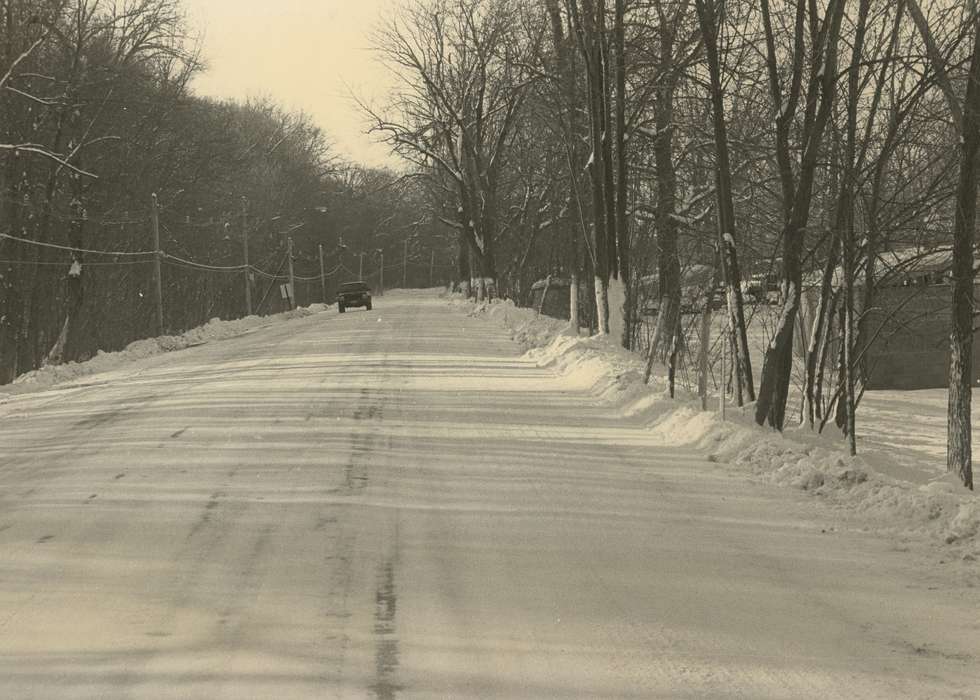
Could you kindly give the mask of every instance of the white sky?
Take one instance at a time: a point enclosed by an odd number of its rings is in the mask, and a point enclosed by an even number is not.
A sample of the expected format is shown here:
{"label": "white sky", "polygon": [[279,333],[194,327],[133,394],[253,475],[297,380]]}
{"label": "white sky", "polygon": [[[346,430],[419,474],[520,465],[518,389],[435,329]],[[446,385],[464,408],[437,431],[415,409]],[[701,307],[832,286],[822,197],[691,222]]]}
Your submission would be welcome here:
{"label": "white sky", "polygon": [[193,84],[197,94],[226,98],[270,97],[285,107],[309,113],[344,157],[369,165],[397,165],[385,146],[374,143],[364,132],[366,128],[362,115],[348,97],[349,90],[369,101],[383,101],[390,79],[378,64],[370,48],[370,35],[378,20],[391,13],[402,0],[183,0],[192,30],[203,38],[203,55],[209,67]]}

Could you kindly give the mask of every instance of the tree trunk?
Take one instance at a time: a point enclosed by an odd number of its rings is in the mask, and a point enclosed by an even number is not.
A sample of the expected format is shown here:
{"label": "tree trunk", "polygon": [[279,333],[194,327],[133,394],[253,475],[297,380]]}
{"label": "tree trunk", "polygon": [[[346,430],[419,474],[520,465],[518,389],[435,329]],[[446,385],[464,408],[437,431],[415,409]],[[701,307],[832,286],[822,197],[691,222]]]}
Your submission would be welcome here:
{"label": "tree trunk", "polygon": [[[844,8],[844,0],[835,0],[828,5],[827,28],[819,36],[823,43],[814,54],[816,71],[807,90],[808,98],[802,140],[805,145],[799,167],[798,180],[794,177],[787,133],[794,110],[783,108],[782,94],[778,86],[778,68],[771,25],[768,14],[768,0],[763,0],[763,15],[767,37],[767,59],[772,95],[780,111],[777,121],[777,156],[779,160],[784,201],[784,223],[781,235],[783,242],[783,303],[776,331],[765,353],[755,417],[757,424],[767,423],[778,430],[783,430],[792,370],[794,329],[801,302],[803,237],[808,223],[816,167],[824,130],[829,118],[836,89],[837,69],[837,53]],[[802,56],[803,48],[802,24],[803,10],[802,0],[798,0],[798,25],[796,40],[797,56]],[[794,90],[798,87],[802,69],[802,62],[794,64]],[[795,97],[784,104],[788,107],[795,105]]]}
{"label": "tree trunk", "polygon": [[482,285],[483,286],[486,300],[489,301],[497,297],[497,273],[495,259],[494,241],[496,233],[489,231],[484,231],[484,249],[481,256],[481,263]]}
{"label": "tree trunk", "polygon": [[552,276],[549,274],[546,278],[541,297],[536,306],[536,313],[540,315],[543,311],[545,306],[548,294],[550,290]]}
{"label": "tree trunk", "polygon": [[630,282],[629,251],[629,230],[627,214],[628,180],[628,158],[626,134],[626,98],[625,77],[626,73],[624,27],[625,0],[615,0],[614,38],[616,59],[615,66],[616,97],[615,104],[616,138],[616,160],[617,170],[615,194],[615,247],[613,252],[617,257],[617,263],[614,270],[615,276],[623,286],[623,328],[620,343],[626,348],[630,348],[633,335],[632,324],[635,316]]}
{"label": "tree trunk", "polygon": [[823,421],[825,413],[823,390],[825,385],[825,375],[827,368],[827,363],[834,331],[834,319],[838,309],[839,299],[839,294],[837,290],[832,290],[824,313],[825,321],[823,332],[819,342],[816,375],[814,383],[814,389],[813,404],[815,420]]}
{"label": "tree trunk", "polygon": [[952,318],[948,405],[947,470],[956,474],[967,488],[973,489],[972,458],[972,402],[975,280],[974,273],[974,255],[977,195],[977,160],[980,149],[980,26],[975,26],[973,52],[963,110],[962,153],[956,200],[953,239],[952,290]]}
{"label": "tree trunk", "polygon": [[569,325],[572,332],[577,336],[579,333],[579,306],[578,302],[579,288],[579,284],[578,273],[574,270],[570,273],[569,296]]}
{"label": "tree trunk", "polygon": [[594,256],[594,270],[597,332],[601,335],[609,334],[609,309],[607,285],[610,275],[610,227],[615,227],[613,203],[606,200],[608,195],[606,169],[611,166],[605,155],[609,146],[606,136],[608,93],[603,35],[604,31],[604,0],[599,0],[598,5],[592,0],[582,0],[581,16],[576,9],[576,2],[571,5],[580,47],[586,66],[589,120],[592,152],[588,164],[592,191],[593,227],[592,248]]}
{"label": "tree trunk", "polygon": [[655,94],[654,114],[656,130],[653,146],[657,178],[656,231],[658,277],[658,315],[651,344],[646,377],[648,382],[652,369],[652,363],[655,359],[668,367],[668,374],[674,373],[681,332],[681,272],[678,251],[678,228],[676,218],[676,175],[673,151],[673,106],[676,82],[673,61],[675,26],[665,15],[660,24],[660,78]]}
{"label": "tree trunk", "polygon": [[838,323],[841,329],[841,341],[838,346],[837,371],[837,386],[832,400],[837,402],[833,405],[835,425],[846,437],[849,423],[847,414],[846,397],[847,371],[847,359],[846,348],[843,335],[846,322],[846,311],[842,303],[838,313]]}
{"label": "tree trunk", "polygon": [[460,290],[465,297],[469,297],[471,293],[471,280],[472,276],[470,262],[470,252],[468,242],[464,233],[460,230],[457,234],[457,273]]}
{"label": "tree trunk", "polygon": [[594,283],[596,310],[596,317],[597,333],[600,335],[609,335],[609,315],[608,292],[605,281],[600,275],[594,275]]}
{"label": "tree trunk", "polygon": [[[579,175],[582,169],[584,158],[581,152],[576,83],[576,77],[573,66],[575,47],[571,37],[565,36],[558,0],[544,0],[551,24],[552,36],[558,68],[558,90],[559,116],[566,153],[566,162],[571,186],[567,202],[568,211],[579,208],[579,226],[570,222],[575,217],[569,216],[569,229],[576,227],[584,238],[590,235],[586,223],[586,214],[580,205],[582,198]],[[580,280],[579,273],[581,260],[579,256],[578,235],[570,232],[566,249],[566,262],[570,275],[569,304],[571,329],[577,335],[580,328],[579,292]]]}
{"label": "tree trunk", "polygon": [[821,350],[822,344],[826,342],[826,332],[829,327],[833,307],[831,300],[834,295],[834,279],[839,259],[838,253],[840,244],[838,228],[835,226],[831,236],[827,258],[822,275],[818,301],[813,317],[807,351],[804,381],[804,418],[812,430],[819,412],[817,404],[821,390],[818,386],[818,373],[821,378],[823,372],[818,372],[821,360],[824,356]]}
{"label": "tree trunk", "polygon": [[721,65],[718,50],[718,27],[714,7],[709,0],[695,0],[708,63],[711,91],[713,127],[717,154],[716,175],[721,262],[727,291],[727,302],[730,327],[735,339],[738,368],[740,406],[743,395],[750,402],[755,400],[754,380],[749,353],[741,284],[741,276],[737,255],[733,193],[721,77]]}
{"label": "tree trunk", "polygon": [[860,92],[859,81],[870,0],[859,0],[858,19],[848,79],[847,126],[844,168],[844,180],[840,198],[844,297],[843,302],[844,312],[843,341],[846,423],[846,432],[851,456],[856,455],[856,414],[854,350],[856,346],[855,337],[854,300],[855,248],[854,203],[856,184],[855,172],[857,115]]}
{"label": "tree trunk", "polygon": [[[788,256],[784,247],[784,274],[783,293],[784,299],[775,333],[766,350],[764,357],[759,396],[755,416],[756,422],[761,425],[768,420],[769,424],[779,430],[783,428],[792,367],[793,351],[793,336],[795,321],[800,305],[800,286],[801,274],[799,264],[799,253],[791,250]],[[797,238],[797,234],[790,237]]]}
{"label": "tree trunk", "polygon": [[670,295],[660,294],[656,322],[648,354],[645,375],[645,383],[649,383],[654,362],[658,361],[665,365],[669,375],[676,371],[675,363],[682,345],[681,322],[681,297],[679,285],[671,289]]}
{"label": "tree trunk", "polygon": [[720,254],[716,251],[714,265],[714,270],[709,288],[704,296],[705,302],[701,315],[699,359],[698,364],[698,388],[702,411],[708,409],[708,377],[710,369],[710,360],[709,355],[712,309],[715,290],[722,277],[722,262]]}

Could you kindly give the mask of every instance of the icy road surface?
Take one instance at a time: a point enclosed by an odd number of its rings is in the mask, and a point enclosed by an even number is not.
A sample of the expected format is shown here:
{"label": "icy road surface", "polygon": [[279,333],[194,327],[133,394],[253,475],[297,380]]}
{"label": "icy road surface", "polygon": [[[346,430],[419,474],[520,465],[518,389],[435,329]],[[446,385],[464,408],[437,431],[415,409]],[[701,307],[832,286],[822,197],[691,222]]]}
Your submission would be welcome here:
{"label": "icy road surface", "polygon": [[690,451],[667,447],[526,360],[492,323],[453,312],[434,297],[388,295],[371,312],[323,313],[228,340],[149,359],[57,389],[14,397],[0,409],[0,698],[583,698],[980,698],[980,598],[977,589],[951,581],[893,543],[853,533],[821,532],[821,505],[788,492],[745,483]]}

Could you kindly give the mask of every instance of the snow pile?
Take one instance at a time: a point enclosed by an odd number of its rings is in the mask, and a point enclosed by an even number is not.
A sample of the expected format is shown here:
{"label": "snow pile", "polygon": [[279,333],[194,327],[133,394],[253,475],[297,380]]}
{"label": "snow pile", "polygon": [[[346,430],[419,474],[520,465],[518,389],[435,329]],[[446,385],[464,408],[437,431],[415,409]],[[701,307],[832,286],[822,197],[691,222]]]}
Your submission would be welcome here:
{"label": "snow pile", "polygon": [[622,398],[625,391],[635,395],[637,388],[641,388],[644,395],[649,393],[648,388],[642,388],[645,366],[639,356],[620,347],[611,336],[578,336],[571,328],[569,322],[539,314],[535,310],[516,307],[511,300],[498,300],[477,303],[458,297],[451,299],[451,305],[471,316],[483,315],[501,324],[509,330],[512,338],[527,350],[527,356],[543,367],[549,367],[564,376],[576,387],[590,390],[599,396],[610,398]]}
{"label": "snow pile", "polygon": [[976,545],[980,540],[980,498],[964,489],[953,477],[944,475],[925,484],[916,484],[881,473],[860,456],[850,458],[838,441],[813,436],[808,429],[789,430],[783,435],[753,424],[750,410],[731,409],[729,420],[723,421],[717,413],[702,412],[686,404],[670,411],[651,428],[669,444],[690,444],[707,453],[709,461],[721,463],[766,482],[799,489],[812,493],[839,507],[865,528],[904,535],[924,535],[947,543],[964,542]]}
{"label": "snow pile", "polygon": [[674,401],[667,396],[665,377],[655,373],[649,386],[643,383],[645,364],[641,357],[620,347],[611,336],[577,337],[565,322],[541,316],[532,310],[516,308],[509,300],[478,304],[457,298],[449,303],[471,315],[483,315],[503,324],[524,347],[529,349],[526,355],[540,366],[551,368],[575,386],[618,408],[625,415],[644,422],[667,445],[694,445],[710,461],[765,482],[795,488],[819,496],[861,528],[904,535],[924,535],[950,544],[959,542],[975,547],[980,543],[980,498],[964,489],[953,477],[944,475],[922,483],[894,477],[879,461],[848,456],[842,439],[816,435],[807,428],[789,429],[783,434],[754,425],[751,408],[728,408],[726,421],[716,412],[701,411],[696,397],[679,393]]}
{"label": "snow pile", "polygon": [[511,300],[497,300],[477,303],[455,294],[450,302],[451,306],[472,316],[484,314],[504,325],[511,333],[511,337],[526,350],[547,344],[553,338],[570,330],[569,322],[539,314],[533,309],[516,307]]}
{"label": "snow pile", "polygon": [[511,329],[513,339],[527,349],[541,346],[556,336],[566,332],[570,333],[570,327],[569,322],[536,313],[534,310],[517,308],[511,301],[490,304],[487,312],[489,316]]}
{"label": "snow pile", "polygon": [[168,335],[134,341],[120,351],[109,352],[99,351],[93,358],[80,362],[71,362],[59,365],[52,365],[20,375],[8,388],[13,394],[48,387],[80,377],[112,370],[129,362],[210,342],[238,336],[278,322],[308,316],[328,309],[324,304],[314,304],[309,306],[266,317],[254,315],[234,320],[222,320],[215,318],[203,325],[189,330],[180,335]]}
{"label": "snow pile", "polygon": [[548,367],[562,376],[573,386],[590,392],[599,399],[614,404],[630,417],[659,415],[675,406],[674,402],[665,402],[666,383],[661,376],[653,375],[650,386],[644,384],[645,364],[640,356],[624,349],[610,336],[577,337],[573,335],[562,334],[554,337],[547,345],[529,350],[525,355],[542,367]]}

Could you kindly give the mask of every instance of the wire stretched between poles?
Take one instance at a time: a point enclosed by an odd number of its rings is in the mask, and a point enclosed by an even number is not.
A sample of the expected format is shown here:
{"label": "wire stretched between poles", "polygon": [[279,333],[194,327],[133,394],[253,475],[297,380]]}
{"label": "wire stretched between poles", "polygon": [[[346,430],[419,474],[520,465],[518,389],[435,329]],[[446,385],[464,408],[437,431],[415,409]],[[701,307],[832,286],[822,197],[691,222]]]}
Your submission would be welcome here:
{"label": "wire stretched between poles", "polygon": [[75,248],[58,244],[35,241],[19,237],[4,233],[0,233],[0,238],[38,247],[61,250],[68,252],[78,252],[87,254],[111,256],[151,256],[156,255],[156,251],[109,251],[79,248]]}

